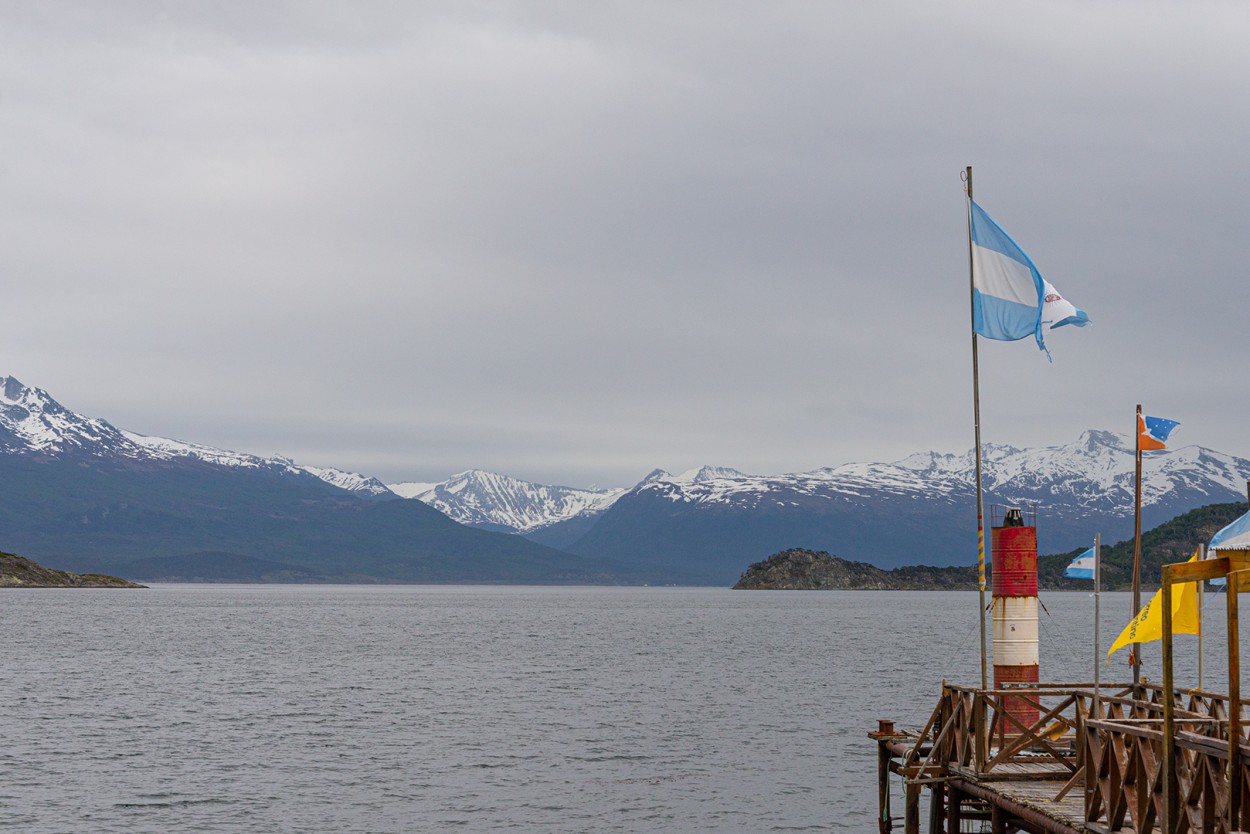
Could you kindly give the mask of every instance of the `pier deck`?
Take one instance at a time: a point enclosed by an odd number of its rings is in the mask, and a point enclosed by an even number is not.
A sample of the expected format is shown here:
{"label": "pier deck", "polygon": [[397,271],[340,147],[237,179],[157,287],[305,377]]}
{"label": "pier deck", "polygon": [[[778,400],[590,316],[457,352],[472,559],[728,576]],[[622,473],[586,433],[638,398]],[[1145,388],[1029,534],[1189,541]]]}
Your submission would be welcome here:
{"label": "pier deck", "polygon": [[[1164,768],[1164,689],[1150,685],[1034,684],[992,691],[943,685],[940,701],[922,731],[897,733],[887,720],[872,734],[879,747],[879,831],[921,834],[922,791],[928,791],[928,833],[935,834],[974,831],[1068,834],[1140,834],[1163,829],[1165,783],[1170,780],[1178,806],[1170,833],[1234,834],[1250,827],[1250,745],[1240,720],[1229,721],[1229,696],[1199,691],[1173,692],[1168,711],[1172,714],[1175,755],[1172,768]],[[891,774],[902,777],[903,819],[893,818]],[[1237,750],[1235,767],[1229,768],[1230,750]],[[1230,723],[1238,741],[1230,742]]]}

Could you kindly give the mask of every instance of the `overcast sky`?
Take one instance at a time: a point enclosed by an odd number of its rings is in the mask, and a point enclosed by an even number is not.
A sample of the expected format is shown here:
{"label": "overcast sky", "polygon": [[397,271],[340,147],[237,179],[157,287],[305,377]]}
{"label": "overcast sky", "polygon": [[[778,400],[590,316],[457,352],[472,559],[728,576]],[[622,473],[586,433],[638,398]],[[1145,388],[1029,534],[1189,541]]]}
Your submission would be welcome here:
{"label": "overcast sky", "polygon": [[1070,443],[1087,427],[1129,432],[1135,404],[1183,423],[1172,439],[1250,457],[1250,290],[1245,246],[1250,230],[1250,8],[1241,3],[500,2],[0,2],[0,370],[121,428],[400,480],[437,480],[473,467],[549,483],[629,485],[655,466],[677,471],[708,462],[766,475],[973,445],[964,166],[973,165],[976,198],[1094,324],[1050,332],[1051,365],[1030,341],[980,343],[984,441],[1022,446]]}

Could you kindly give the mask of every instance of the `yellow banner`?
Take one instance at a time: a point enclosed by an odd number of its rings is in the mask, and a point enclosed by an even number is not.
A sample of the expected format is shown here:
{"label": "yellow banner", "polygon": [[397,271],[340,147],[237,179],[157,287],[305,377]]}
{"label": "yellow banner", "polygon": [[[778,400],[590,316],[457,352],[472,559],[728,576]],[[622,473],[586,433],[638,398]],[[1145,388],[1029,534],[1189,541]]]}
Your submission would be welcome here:
{"label": "yellow banner", "polygon": [[[1162,589],[1160,589],[1125,628],[1107,652],[1108,661],[1113,653],[1127,645],[1163,639],[1163,618]],[[1200,623],[1198,609],[1198,582],[1173,585],[1172,600],[1172,634],[1200,634]],[[1196,549],[1190,563],[1198,560],[1200,551]]]}

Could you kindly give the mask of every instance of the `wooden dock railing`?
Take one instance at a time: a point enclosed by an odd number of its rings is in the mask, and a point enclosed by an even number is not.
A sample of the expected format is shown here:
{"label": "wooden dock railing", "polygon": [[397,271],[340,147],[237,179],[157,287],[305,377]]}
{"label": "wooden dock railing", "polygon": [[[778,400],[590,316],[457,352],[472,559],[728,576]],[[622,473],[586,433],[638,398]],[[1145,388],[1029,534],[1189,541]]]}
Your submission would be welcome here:
{"label": "wooden dock railing", "polygon": [[[1146,831],[1163,828],[1164,746],[1164,689],[1157,686],[1143,686],[1142,698],[1103,698],[1098,714],[1085,722],[1085,753],[1090,778],[1086,778],[1086,829],[1097,832]],[[1239,727],[1238,760],[1229,769],[1229,698],[1225,695],[1201,691],[1173,692],[1174,751],[1172,761],[1178,807],[1170,834],[1197,832],[1204,834],[1228,834],[1250,828],[1250,744],[1244,723]],[[1233,796],[1242,799],[1232,810],[1228,804]],[[1250,701],[1241,700],[1243,714]],[[1230,828],[1230,809],[1235,817]]]}
{"label": "wooden dock railing", "polygon": [[[894,733],[891,721],[872,734],[879,744],[880,832],[891,831],[888,778],[891,772],[905,777],[906,834],[919,834],[920,788],[931,789],[929,834],[958,832],[966,819],[989,821],[991,832],[1023,831],[1062,834],[1143,834],[1161,829],[1165,834],[1233,834],[1250,831],[1250,737],[1245,716],[1249,701],[1240,697],[1239,595],[1250,590],[1250,547],[1225,548],[1217,557],[1163,566],[1161,592],[1163,685],[1128,684],[1022,684],[1003,689],[973,689],[943,684],[939,703],[919,734]],[[1225,578],[1229,695],[1175,689],[1173,674],[1173,587]]]}
{"label": "wooden dock railing", "polygon": [[[940,700],[919,733],[879,732],[883,806],[879,832],[892,831],[888,805],[888,773],[901,774],[905,780],[905,832],[920,834],[920,789],[930,789],[929,834],[958,831],[962,821],[984,819],[993,831],[1097,832],[1101,834],[1125,834],[1162,830],[1164,770],[1163,730],[1164,689],[1156,685],[1109,684],[1097,689],[1086,683],[1033,684],[986,690],[943,684]],[[1203,691],[1173,692],[1172,710],[1176,751],[1173,769],[1180,813],[1171,834],[1230,834],[1250,827],[1250,743],[1244,722],[1237,722],[1241,754],[1229,777],[1229,696]],[[1236,825],[1229,827],[1229,797],[1236,797]],[[1036,721],[1021,721],[1020,714],[1036,714]]]}

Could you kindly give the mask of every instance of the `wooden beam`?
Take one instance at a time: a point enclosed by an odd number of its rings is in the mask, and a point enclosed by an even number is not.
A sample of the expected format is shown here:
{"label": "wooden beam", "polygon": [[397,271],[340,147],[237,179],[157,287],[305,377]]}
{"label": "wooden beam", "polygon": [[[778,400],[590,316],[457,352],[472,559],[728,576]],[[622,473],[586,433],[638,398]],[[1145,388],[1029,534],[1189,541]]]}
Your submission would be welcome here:
{"label": "wooden beam", "polygon": [[1222,557],[1199,561],[1165,565],[1163,570],[1171,574],[1173,584],[1178,584],[1195,581],[1219,578],[1227,575],[1230,570],[1230,561],[1228,557]]}

